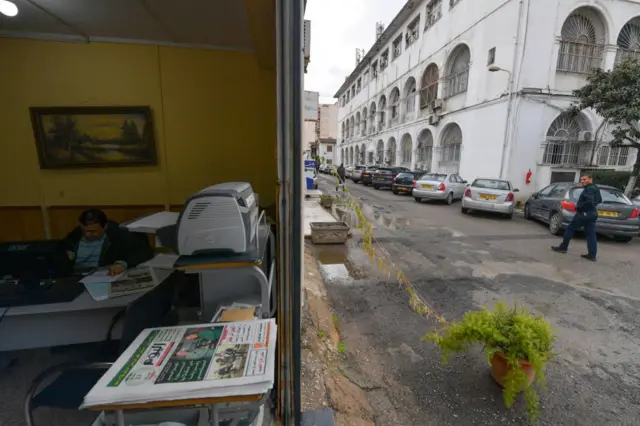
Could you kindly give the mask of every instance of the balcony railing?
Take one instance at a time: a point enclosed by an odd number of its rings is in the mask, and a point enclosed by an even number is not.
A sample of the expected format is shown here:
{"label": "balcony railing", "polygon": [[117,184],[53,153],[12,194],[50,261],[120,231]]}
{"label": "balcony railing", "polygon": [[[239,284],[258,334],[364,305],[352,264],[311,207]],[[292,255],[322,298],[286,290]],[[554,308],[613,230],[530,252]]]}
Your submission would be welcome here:
{"label": "balcony railing", "polygon": [[625,60],[630,59],[640,60],[640,50],[632,50],[628,49],[618,48],[615,59],[615,65],[617,65],[625,61]]}
{"label": "balcony railing", "polygon": [[605,47],[604,45],[583,43],[565,40],[561,40],[559,50],[557,66],[557,71],[580,73],[589,73],[592,68],[601,68],[603,60]]}
{"label": "balcony railing", "polygon": [[571,140],[563,141],[545,141],[541,144],[540,151],[540,165],[569,166],[589,166],[596,161],[593,149],[593,143]]}

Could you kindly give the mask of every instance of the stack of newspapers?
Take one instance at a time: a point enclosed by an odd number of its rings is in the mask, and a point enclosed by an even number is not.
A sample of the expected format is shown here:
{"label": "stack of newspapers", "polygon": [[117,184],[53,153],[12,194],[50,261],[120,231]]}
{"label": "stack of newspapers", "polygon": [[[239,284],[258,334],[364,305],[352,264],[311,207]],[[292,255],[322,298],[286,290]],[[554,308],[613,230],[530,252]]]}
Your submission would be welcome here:
{"label": "stack of newspapers", "polygon": [[264,394],[273,387],[274,375],[276,336],[276,324],[274,318],[239,322],[219,323],[158,328],[144,330],[85,397],[81,408],[101,407],[124,404],[140,404],[155,402]]}

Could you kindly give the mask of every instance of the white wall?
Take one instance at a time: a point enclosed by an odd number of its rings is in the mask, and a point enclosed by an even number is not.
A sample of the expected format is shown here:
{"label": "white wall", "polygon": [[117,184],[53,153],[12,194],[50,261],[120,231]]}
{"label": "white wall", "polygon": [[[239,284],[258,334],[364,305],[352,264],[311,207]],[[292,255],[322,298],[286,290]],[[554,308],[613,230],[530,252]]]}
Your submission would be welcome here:
{"label": "white wall", "polygon": [[[325,163],[336,164],[336,154],[337,148],[335,143],[319,143],[319,156],[325,159]],[[328,150],[331,149],[331,152]]]}
{"label": "white wall", "polygon": [[319,108],[320,120],[320,138],[323,139],[331,138],[336,139],[338,138],[338,123],[337,119],[338,113],[338,104],[336,103],[334,104],[320,104]]}

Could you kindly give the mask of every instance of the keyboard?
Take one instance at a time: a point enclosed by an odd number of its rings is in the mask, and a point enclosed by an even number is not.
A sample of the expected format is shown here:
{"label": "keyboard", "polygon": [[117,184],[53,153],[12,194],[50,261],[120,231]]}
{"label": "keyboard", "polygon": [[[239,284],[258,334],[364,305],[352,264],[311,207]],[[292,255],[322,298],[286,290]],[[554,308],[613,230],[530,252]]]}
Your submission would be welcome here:
{"label": "keyboard", "polygon": [[74,276],[69,277],[52,279],[32,280],[27,281],[14,279],[0,279],[0,307],[4,308],[20,306],[61,303],[70,302],[74,300],[85,290],[84,285],[80,282],[82,275]]}

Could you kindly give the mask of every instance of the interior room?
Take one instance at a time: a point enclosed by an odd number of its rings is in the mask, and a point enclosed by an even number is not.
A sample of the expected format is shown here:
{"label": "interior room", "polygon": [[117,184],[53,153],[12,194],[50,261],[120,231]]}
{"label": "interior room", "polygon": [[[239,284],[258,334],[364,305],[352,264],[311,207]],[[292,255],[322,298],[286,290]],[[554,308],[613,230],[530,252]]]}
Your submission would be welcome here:
{"label": "interior room", "polygon": [[[275,0],[185,0],[178,2],[167,0],[0,0],[0,81],[4,82],[0,99],[0,244],[64,239],[78,224],[85,233],[81,212],[97,208],[121,226],[159,212],[184,213],[189,199],[201,189],[227,182],[247,182],[252,188],[261,220],[268,228],[263,245],[259,226],[256,247],[269,247],[269,258],[242,260],[200,267],[184,266],[177,272],[196,275],[196,281],[184,279],[177,286],[202,285],[204,275],[218,277],[208,267],[225,270],[237,265],[263,268],[271,286],[260,319],[274,318],[277,304],[275,293],[284,291],[275,284],[276,225],[281,225],[278,206],[283,196],[279,190],[279,123],[276,44],[277,10]],[[48,328],[30,336],[35,341],[40,334],[47,334],[52,342],[0,345],[0,424],[25,424],[24,399],[38,373],[63,361],[74,361],[84,346],[103,344],[104,335],[125,336],[127,319],[112,317],[102,336],[56,340],[58,335],[90,335],[83,316],[63,316],[61,311],[38,320]],[[45,405],[33,412],[33,425],[120,424],[121,409],[102,410],[110,418],[96,419],[99,410],[69,410]],[[39,326],[24,322],[18,325],[13,305],[0,308],[0,341],[15,341],[17,329],[26,337]],[[177,248],[161,240],[159,231],[128,227],[126,232],[144,236],[154,253],[172,253]],[[222,421],[215,402],[201,403],[210,421]],[[113,304],[109,313],[127,316],[132,307]],[[51,313],[48,309],[27,307],[20,312]],[[272,396],[271,408],[286,405]],[[242,195],[235,198],[251,203],[254,197]],[[181,216],[175,215],[173,223],[178,230]],[[287,273],[279,272],[279,284]],[[285,328],[278,326],[279,339]]]}

